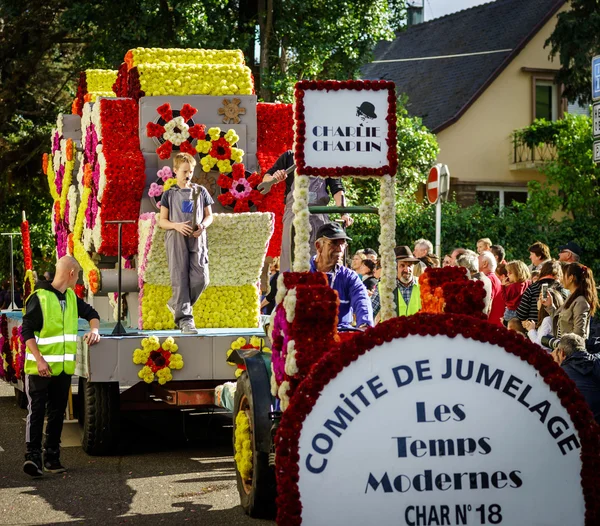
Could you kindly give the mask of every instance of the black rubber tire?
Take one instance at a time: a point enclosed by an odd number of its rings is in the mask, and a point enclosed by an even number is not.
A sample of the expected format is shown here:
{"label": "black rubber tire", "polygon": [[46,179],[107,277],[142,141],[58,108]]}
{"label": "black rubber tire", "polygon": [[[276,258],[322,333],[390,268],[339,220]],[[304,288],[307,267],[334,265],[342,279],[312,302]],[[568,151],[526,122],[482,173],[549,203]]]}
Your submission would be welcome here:
{"label": "black rubber tire", "polygon": [[[253,468],[251,488],[248,493],[241,476],[235,465],[238,492],[243,509],[250,516],[256,518],[274,519],[276,512],[276,482],[274,469],[269,466],[269,458],[268,453],[256,451],[254,434],[252,443],[253,451]],[[250,418],[249,416],[251,430],[254,430],[254,405],[250,381],[246,371],[238,378],[234,401],[233,426],[233,447],[235,456],[235,441],[236,419],[243,397],[248,400]]]}
{"label": "black rubber tire", "polygon": [[28,399],[26,393],[20,390],[16,387],[14,387],[14,391],[15,399],[17,406],[22,409],[27,409],[28,407]]}
{"label": "black rubber tire", "polygon": [[82,448],[88,454],[94,456],[111,455],[118,452],[120,432],[119,390],[118,383],[113,382],[107,383],[92,383],[83,378],[80,381],[79,396],[81,400],[81,407],[84,413],[79,417],[82,422]]}

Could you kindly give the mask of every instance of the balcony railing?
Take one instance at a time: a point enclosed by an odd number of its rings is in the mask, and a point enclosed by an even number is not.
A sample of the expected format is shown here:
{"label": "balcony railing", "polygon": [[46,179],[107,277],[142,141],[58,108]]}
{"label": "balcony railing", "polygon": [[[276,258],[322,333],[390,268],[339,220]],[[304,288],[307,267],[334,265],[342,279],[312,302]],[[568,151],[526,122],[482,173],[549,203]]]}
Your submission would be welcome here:
{"label": "balcony railing", "polygon": [[534,144],[525,141],[521,133],[515,132],[511,137],[512,148],[511,157],[511,170],[531,169],[535,169],[546,163],[556,159],[556,146],[551,142],[542,142]]}

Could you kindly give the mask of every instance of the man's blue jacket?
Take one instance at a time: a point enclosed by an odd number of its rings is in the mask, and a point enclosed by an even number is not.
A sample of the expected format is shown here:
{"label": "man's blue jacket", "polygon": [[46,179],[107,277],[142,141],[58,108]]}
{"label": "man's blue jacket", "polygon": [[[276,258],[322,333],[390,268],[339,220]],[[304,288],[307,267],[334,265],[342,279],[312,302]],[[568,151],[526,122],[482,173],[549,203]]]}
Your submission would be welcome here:
{"label": "man's blue jacket", "polygon": [[[353,317],[355,313],[357,327],[364,324],[373,326],[373,316],[371,302],[366,289],[361,279],[356,272],[344,266],[337,264],[331,272],[325,273],[328,279],[329,284],[338,294],[340,300],[339,311],[338,328],[348,328],[352,327]],[[316,256],[311,259],[311,272],[316,272]]]}

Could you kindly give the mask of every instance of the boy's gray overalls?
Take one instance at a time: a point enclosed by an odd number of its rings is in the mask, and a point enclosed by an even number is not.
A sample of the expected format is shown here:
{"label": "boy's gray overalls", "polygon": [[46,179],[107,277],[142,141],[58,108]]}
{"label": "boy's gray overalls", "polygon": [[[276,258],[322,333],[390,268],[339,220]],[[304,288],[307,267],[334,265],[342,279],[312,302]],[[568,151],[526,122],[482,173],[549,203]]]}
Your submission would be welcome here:
{"label": "boy's gray overalls", "polygon": [[[208,256],[206,230],[198,238],[191,236],[187,237],[174,230],[167,230],[165,234],[165,245],[171,280],[172,295],[167,304],[174,310],[175,324],[180,327],[183,321],[193,321],[193,306],[209,283]],[[192,197],[192,188],[198,192],[195,224],[200,224],[204,217],[204,208],[213,203],[207,203],[204,198],[199,185],[192,184],[190,188],[183,189],[176,185],[169,190],[169,221],[174,222],[182,222],[189,221],[190,226],[194,223],[193,218],[194,203]]]}

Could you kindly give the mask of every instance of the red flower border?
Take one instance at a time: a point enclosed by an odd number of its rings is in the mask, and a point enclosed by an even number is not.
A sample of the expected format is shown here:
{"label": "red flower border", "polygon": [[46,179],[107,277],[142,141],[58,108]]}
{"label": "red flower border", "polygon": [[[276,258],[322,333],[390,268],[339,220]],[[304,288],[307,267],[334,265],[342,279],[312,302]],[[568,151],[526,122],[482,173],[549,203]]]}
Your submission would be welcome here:
{"label": "red flower border", "polygon": [[549,355],[536,345],[517,334],[502,327],[464,315],[418,313],[408,317],[393,318],[335,347],[322,357],[296,391],[283,415],[276,437],[277,513],[277,524],[292,526],[301,524],[301,504],[298,484],[299,478],[299,438],[304,420],[311,411],[325,386],[341,371],[360,356],[378,345],[411,335],[445,335],[452,338],[459,334],[466,338],[501,346],[509,353],[532,365],[538,372],[552,391],[556,393],[568,413],[580,439],[582,467],[581,480],[586,508],[585,517],[585,526],[594,526],[600,523],[600,430],[583,396],[574,389],[575,385]]}
{"label": "red flower border", "polygon": [[[319,81],[310,81],[304,80],[298,82],[295,87],[294,121],[295,127],[295,157],[297,168],[297,174],[302,175],[329,177],[354,176],[382,176],[387,174],[392,176],[396,175],[398,163],[397,150],[397,128],[396,105],[395,84],[390,81],[379,80]],[[335,91],[344,90],[367,91],[375,91],[388,90],[388,110],[386,120],[388,124],[388,134],[386,141],[388,148],[388,164],[380,168],[353,167],[345,166],[335,168],[313,167],[307,167],[305,163],[305,154],[304,147],[306,140],[306,131],[304,97],[305,91]]]}

